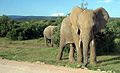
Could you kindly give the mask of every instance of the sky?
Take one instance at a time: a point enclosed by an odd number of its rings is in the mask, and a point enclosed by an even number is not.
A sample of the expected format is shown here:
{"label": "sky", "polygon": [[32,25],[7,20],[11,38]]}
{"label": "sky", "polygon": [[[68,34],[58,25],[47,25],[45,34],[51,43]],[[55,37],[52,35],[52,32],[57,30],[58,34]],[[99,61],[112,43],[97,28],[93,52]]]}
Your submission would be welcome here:
{"label": "sky", "polygon": [[[80,4],[81,4],[83,0],[0,0],[0,15],[15,15],[30,16],[55,16],[59,15],[63,16],[69,13],[70,13],[71,9],[76,6],[80,6]],[[88,2],[88,6],[87,7],[88,9],[92,9],[94,10],[100,7],[104,7],[108,12],[111,18],[112,17],[120,17],[120,0],[84,0]]]}

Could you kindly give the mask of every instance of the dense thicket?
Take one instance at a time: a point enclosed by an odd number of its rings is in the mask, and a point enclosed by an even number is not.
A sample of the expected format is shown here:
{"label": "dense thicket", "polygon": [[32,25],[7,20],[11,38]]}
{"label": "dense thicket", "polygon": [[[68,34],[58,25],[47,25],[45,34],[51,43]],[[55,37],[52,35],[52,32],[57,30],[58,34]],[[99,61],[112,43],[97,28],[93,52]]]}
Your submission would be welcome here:
{"label": "dense thicket", "polygon": [[103,32],[99,33],[96,35],[95,34],[96,38],[96,46],[97,50],[96,48],[97,52],[98,55],[103,54],[109,54],[111,52],[112,53],[113,52],[117,52],[115,51],[120,52],[119,48],[120,50],[120,19],[118,18],[111,18],[108,23]]}
{"label": "dense thicket", "polygon": [[59,17],[55,19],[54,17],[54,19],[44,20],[36,20],[32,19],[32,20],[21,21],[17,20],[18,21],[13,20],[8,17],[4,15],[0,17],[0,37],[6,37],[12,40],[25,40],[32,39],[36,38],[43,37],[43,32],[44,28],[48,26],[49,25],[57,25],[61,23],[59,20],[59,18],[63,18],[61,17]]}
{"label": "dense thicket", "polygon": [[[12,40],[25,40],[37,38],[43,37],[43,32],[44,28],[48,26],[49,25],[54,25],[59,26],[55,29],[54,36],[54,43],[58,46],[59,46],[60,34],[60,29],[61,23],[64,17],[58,17],[53,19],[45,20],[33,20],[35,19],[31,20],[22,21],[16,20],[18,21],[13,20],[8,17],[4,15],[2,16],[0,16],[0,37],[6,37]],[[108,53],[113,52],[120,49],[120,19],[118,18],[111,18],[108,23],[106,27],[103,32],[99,33],[95,35],[96,41],[97,54],[99,54],[99,55],[103,53],[110,54]]]}

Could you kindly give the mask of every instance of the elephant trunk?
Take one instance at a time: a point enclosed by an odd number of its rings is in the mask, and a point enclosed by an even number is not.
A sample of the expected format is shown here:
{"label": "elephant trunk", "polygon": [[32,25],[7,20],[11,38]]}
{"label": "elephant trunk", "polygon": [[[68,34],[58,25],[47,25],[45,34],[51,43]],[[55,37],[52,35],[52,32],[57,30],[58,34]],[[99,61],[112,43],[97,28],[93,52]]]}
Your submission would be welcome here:
{"label": "elephant trunk", "polygon": [[85,67],[88,63],[88,51],[90,40],[91,38],[90,33],[84,33],[80,35],[82,35],[81,38],[82,36],[81,40],[82,38],[83,48],[83,62]]}

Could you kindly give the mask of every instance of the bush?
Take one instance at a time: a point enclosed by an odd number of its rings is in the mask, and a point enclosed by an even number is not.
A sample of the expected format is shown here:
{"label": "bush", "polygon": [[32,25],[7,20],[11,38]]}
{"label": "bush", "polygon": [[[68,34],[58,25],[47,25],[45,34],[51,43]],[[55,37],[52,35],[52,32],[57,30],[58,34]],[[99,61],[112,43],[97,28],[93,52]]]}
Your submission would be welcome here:
{"label": "bush", "polygon": [[17,33],[15,29],[13,29],[13,30],[7,33],[6,37],[12,40],[17,40]]}
{"label": "bush", "polygon": [[22,31],[25,29],[21,28],[17,28],[13,29],[7,33],[6,37],[12,40],[19,40],[17,39],[22,40],[23,40]]}
{"label": "bush", "polygon": [[55,27],[53,38],[54,38],[53,41],[56,46],[59,47],[60,41],[60,28],[61,24],[60,23],[56,29]]}
{"label": "bush", "polygon": [[[15,28],[8,32],[7,36],[9,39],[11,39],[11,40],[28,40],[28,39],[34,39],[34,38],[37,38],[40,37],[42,33],[40,30],[41,30],[41,27],[39,27],[39,25],[29,25],[29,26],[25,26],[24,28],[23,26],[20,26],[21,27]],[[43,27],[42,28],[43,28]]]}
{"label": "bush", "polygon": [[120,39],[120,19],[111,19],[108,23],[106,27],[102,33],[98,33],[95,37],[96,37],[96,46],[97,54],[100,55],[104,54],[108,54],[120,51],[120,49],[119,51],[120,47],[118,45],[120,42],[118,39]]}
{"label": "bush", "polygon": [[6,16],[4,15],[0,17],[0,37],[5,37],[10,28],[9,29],[9,25],[11,25],[10,23],[8,26],[8,22],[11,20]]}
{"label": "bush", "polygon": [[61,23],[64,17],[59,17],[56,19],[55,26],[59,26],[56,28],[55,27],[53,38],[54,38],[53,41],[56,46],[59,47],[60,41],[60,31]]}
{"label": "bush", "polygon": [[110,35],[113,33],[109,32],[110,33],[101,32],[103,33],[99,33],[95,36],[96,40],[95,39],[96,43],[96,47],[97,55],[109,54],[110,53],[115,51],[114,48],[115,48],[114,41],[114,37]]}
{"label": "bush", "polygon": [[3,15],[4,16],[0,16],[0,37],[5,37],[9,31],[10,31],[14,28],[15,28],[19,25],[14,24],[17,22],[11,19],[7,16]]}
{"label": "bush", "polygon": [[9,16],[2,15],[4,16],[0,16],[0,37],[7,37],[11,39],[12,40],[25,40],[32,39],[36,38],[43,37],[43,32],[45,28],[46,27],[50,25],[56,25],[56,26],[61,23],[63,17],[56,17],[52,19],[44,20],[33,20],[35,19],[30,20],[18,21],[20,20],[15,21],[9,18],[7,17]]}

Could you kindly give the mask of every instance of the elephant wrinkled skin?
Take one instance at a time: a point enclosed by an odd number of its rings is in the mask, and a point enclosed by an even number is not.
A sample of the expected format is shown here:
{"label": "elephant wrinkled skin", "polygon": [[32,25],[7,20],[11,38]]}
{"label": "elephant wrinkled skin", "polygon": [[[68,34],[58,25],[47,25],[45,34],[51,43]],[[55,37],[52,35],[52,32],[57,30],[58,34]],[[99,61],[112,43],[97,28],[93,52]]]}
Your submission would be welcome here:
{"label": "elephant wrinkled skin", "polygon": [[[70,53],[69,53],[69,60],[70,60],[70,62],[74,62],[74,48],[75,48],[75,46],[77,46],[76,48],[78,48],[78,45],[79,45],[79,36],[77,34],[74,34],[74,39],[72,34],[72,27],[71,27],[70,17],[69,16],[65,18],[64,18],[64,20],[62,21],[62,24],[61,24],[61,29],[60,29],[60,49],[59,49],[59,52],[57,58],[58,60],[61,59],[64,46],[65,47],[66,44],[69,43],[70,44]],[[79,54],[79,57],[81,58],[81,55]],[[78,49],[81,50],[81,49]],[[74,43],[76,43],[74,44]],[[74,46],[74,45],[76,45]],[[75,41],[75,42],[74,41]]]}
{"label": "elephant wrinkled skin", "polygon": [[72,44],[76,44],[75,45],[77,52],[77,60],[79,64],[83,66],[87,66],[88,62],[88,51],[90,48],[90,64],[95,64],[96,62],[96,55],[95,48],[94,35],[100,31],[106,24],[109,18],[109,16],[106,10],[103,8],[102,7],[95,10],[91,10],[79,8],[80,7],[76,7],[72,9],[70,16],[65,17],[61,25],[60,34],[60,46],[59,51],[57,57],[58,60],[60,60],[62,56],[63,49],[65,45],[65,44],[70,43],[71,46],[69,55],[70,61],[73,61],[74,56],[73,53],[74,53]]}
{"label": "elephant wrinkled skin", "polygon": [[45,44],[46,45],[48,46],[48,40],[50,42],[50,46],[53,46],[53,35],[54,29],[58,26],[53,26],[49,25],[51,26],[46,27],[43,32]]}

